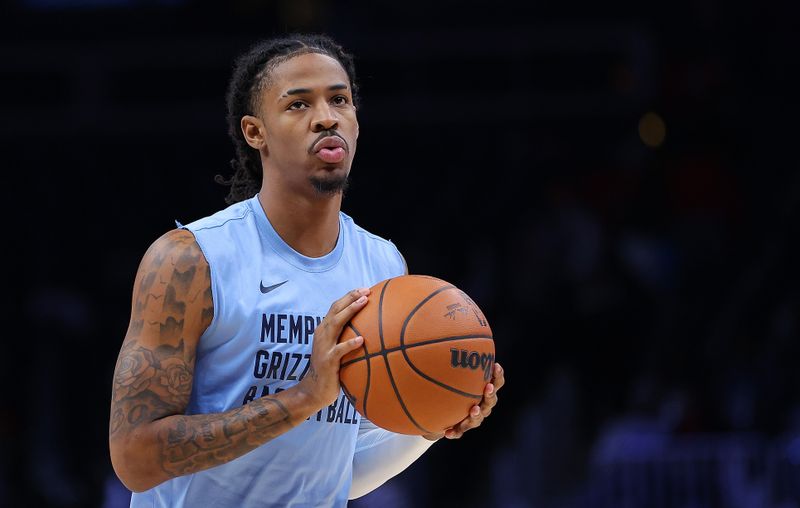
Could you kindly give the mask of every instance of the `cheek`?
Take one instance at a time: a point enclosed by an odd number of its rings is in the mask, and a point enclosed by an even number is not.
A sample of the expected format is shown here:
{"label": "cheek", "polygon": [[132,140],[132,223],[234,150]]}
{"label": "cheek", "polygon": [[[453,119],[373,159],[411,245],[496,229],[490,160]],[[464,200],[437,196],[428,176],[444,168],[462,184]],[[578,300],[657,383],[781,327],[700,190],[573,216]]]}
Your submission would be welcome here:
{"label": "cheek", "polygon": [[354,158],[356,151],[357,147],[357,143],[358,133],[357,130],[350,144],[350,149],[349,156],[351,160]]}
{"label": "cheek", "polygon": [[307,141],[301,129],[297,129],[292,125],[285,125],[280,128],[276,128],[269,131],[265,139],[268,150],[273,156],[277,156],[281,158],[296,158],[298,151],[304,153],[306,148],[303,144]]}
{"label": "cheek", "polygon": [[355,126],[353,131],[352,146],[352,151],[354,152],[357,145],[357,141],[359,136],[359,126],[357,122],[355,122]]}

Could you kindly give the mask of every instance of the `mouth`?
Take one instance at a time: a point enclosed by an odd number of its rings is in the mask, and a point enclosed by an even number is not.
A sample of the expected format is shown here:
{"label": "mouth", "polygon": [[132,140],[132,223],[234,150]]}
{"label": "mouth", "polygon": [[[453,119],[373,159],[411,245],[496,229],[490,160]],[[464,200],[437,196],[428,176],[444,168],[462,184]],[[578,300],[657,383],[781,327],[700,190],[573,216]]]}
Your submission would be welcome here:
{"label": "mouth", "polygon": [[316,142],[311,149],[311,153],[324,162],[329,163],[338,163],[344,160],[347,149],[347,144],[344,139],[336,135],[333,135],[324,137]]}

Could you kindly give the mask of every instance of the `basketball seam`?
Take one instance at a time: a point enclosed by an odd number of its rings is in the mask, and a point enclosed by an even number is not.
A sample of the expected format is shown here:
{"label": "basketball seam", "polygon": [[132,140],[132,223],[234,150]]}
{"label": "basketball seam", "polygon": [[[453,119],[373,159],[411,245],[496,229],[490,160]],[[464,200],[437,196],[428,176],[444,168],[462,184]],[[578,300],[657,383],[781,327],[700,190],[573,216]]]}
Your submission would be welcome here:
{"label": "basketball seam", "polygon": [[[493,340],[493,336],[478,334],[470,334],[469,335],[442,337],[444,338],[431,339],[407,345],[403,345],[391,348],[385,350],[386,354],[415,348],[415,347],[450,341],[476,339],[484,339]],[[373,358],[377,356],[381,356],[384,353],[378,352],[373,353],[348,360],[342,364],[342,367],[348,366],[354,363],[364,360]]]}
{"label": "basketball seam", "polygon": [[389,362],[385,349],[382,324],[382,311],[384,296],[385,293],[390,281],[387,281],[382,288],[379,301],[378,314],[379,337],[381,344],[381,353],[383,357],[389,379],[397,399],[406,415],[414,425],[425,433],[431,433],[430,431],[422,427],[413,417],[408,410],[396,385],[392,374]]}
{"label": "basketball seam", "polygon": [[457,289],[453,284],[437,289],[417,304],[412,310],[406,318],[401,329],[400,338],[400,344],[402,353],[409,366],[419,375],[425,379],[439,386],[462,396],[479,400],[482,400],[482,395],[465,392],[441,382],[429,376],[416,367],[409,357],[404,346],[405,332],[410,321],[413,316],[426,303],[436,295],[449,289]]}
{"label": "basketball seam", "polygon": [[480,394],[474,394],[467,392],[465,392],[439,381],[427,375],[415,366],[404,349],[402,353],[410,367],[419,375],[425,379],[443,388],[465,397],[481,400],[483,396]]}

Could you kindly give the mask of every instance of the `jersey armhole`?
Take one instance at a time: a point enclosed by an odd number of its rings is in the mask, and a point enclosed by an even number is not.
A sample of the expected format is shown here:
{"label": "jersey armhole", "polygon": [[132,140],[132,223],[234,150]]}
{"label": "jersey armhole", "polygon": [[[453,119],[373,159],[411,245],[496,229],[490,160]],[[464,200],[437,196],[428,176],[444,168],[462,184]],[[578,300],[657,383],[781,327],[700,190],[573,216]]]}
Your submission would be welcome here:
{"label": "jersey armhole", "polygon": [[409,270],[407,262],[405,258],[402,253],[398,250],[398,254],[399,254],[403,264],[404,270],[404,275],[409,275]]}
{"label": "jersey armhole", "polygon": [[387,240],[394,249],[396,253],[399,257],[403,267],[401,275],[409,275],[409,270],[407,262],[404,256],[397,246],[391,240]]}
{"label": "jersey armhole", "polygon": [[208,256],[202,244],[198,239],[194,231],[182,224],[180,228],[189,231],[192,235],[206,262],[209,268],[209,276],[211,284],[211,294],[213,309],[212,321],[199,337],[199,342],[203,342],[203,339],[209,335],[214,333],[220,318],[222,310],[222,299],[217,280],[216,272],[215,268],[210,261]]}

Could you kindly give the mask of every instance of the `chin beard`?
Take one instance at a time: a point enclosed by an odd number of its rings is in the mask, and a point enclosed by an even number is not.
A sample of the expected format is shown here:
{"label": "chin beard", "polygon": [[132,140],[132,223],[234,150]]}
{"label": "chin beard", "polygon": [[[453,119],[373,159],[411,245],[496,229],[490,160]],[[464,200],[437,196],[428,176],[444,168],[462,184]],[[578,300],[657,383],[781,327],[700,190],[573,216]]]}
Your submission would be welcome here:
{"label": "chin beard", "polygon": [[324,178],[310,177],[310,182],[318,194],[330,196],[340,193],[344,194],[349,185],[349,181],[347,175],[343,177],[334,177]]}

